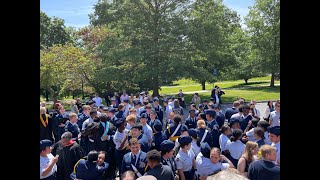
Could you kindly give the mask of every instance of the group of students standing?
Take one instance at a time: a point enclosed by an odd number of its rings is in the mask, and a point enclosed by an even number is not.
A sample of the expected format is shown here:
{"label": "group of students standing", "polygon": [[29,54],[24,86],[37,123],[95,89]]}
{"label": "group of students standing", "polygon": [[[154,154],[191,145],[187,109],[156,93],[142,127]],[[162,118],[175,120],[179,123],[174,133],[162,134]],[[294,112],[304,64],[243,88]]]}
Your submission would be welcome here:
{"label": "group of students standing", "polygon": [[261,175],[267,179],[278,179],[280,170],[280,101],[276,102],[275,107],[269,107],[272,103],[268,103],[268,110],[261,121],[253,100],[248,105],[241,99],[234,102],[232,108],[228,108],[223,114],[220,105],[214,101],[203,101],[200,105],[191,104],[188,117],[184,118],[183,110],[178,100],[171,97],[162,99],[163,107],[159,105],[159,98],[153,98],[146,96],[142,98],[123,97],[118,105],[111,100],[109,107],[105,106],[93,99],[83,105],[76,101],[72,105],[78,107],[66,114],[63,104],[55,103],[55,110],[50,115],[45,107],[40,107],[40,179],[114,179],[118,176],[122,179],[126,179],[127,172],[132,171],[135,175],[134,179],[141,178],[146,175],[151,175],[159,179],[180,179],[185,180],[204,179],[223,170],[234,168],[244,177],[251,179],[263,179]]}

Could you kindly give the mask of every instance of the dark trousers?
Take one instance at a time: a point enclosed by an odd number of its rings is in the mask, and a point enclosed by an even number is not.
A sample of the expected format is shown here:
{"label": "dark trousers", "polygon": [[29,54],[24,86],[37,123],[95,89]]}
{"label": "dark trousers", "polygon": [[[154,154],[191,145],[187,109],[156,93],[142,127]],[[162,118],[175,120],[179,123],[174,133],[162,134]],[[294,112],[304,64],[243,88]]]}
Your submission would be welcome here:
{"label": "dark trousers", "polygon": [[116,165],[119,171],[119,175],[120,175],[124,172],[121,172],[121,167],[124,154],[125,156],[126,151],[125,149],[123,150],[117,150],[116,148],[115,153],[116,161]]}
{"label": "dark trousers", "polygon": [[46,178],[42,179],[43,180],[56,180],[56,178],[55,174],[52,174],[52,175]]}
{"label": "dark trousers", "polygon": [[190,171],[184,171],[184,175],[186,180],[193,180],[194,178],[195,172],[192,168]]}

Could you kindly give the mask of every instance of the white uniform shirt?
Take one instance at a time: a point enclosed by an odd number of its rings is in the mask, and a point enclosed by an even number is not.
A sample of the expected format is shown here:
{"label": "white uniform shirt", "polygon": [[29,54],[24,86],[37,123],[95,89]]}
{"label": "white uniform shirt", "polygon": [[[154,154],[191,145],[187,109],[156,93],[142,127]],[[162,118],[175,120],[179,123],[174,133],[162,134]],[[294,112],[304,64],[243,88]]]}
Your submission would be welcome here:
{"label": "white uniform shirt", "polygon": [[232,115],[231,118],[233,118],[240,119],[240,118],[242,115],[240,113],[236,113]]}
{"label": "white uniform shirt", "polygon": [[147,124],[146,124],[142,126],[143,134],[145,134],[147,136],[148,140],[152,140],[152,128]]}
{"label": "white uniform shirt", "polygon": [[270,145],[276,148],[276,150],[277,158],[275,162],[273,163],[278,164],[277,162],[280,161],[280,141],[277,143],[273,143]]}
{"label": "white uniform shirt", "polygon": [[[114,136],[113,141],[116,146],[116,149],[121,150],[119,149],[128,132],[126,129],[125,130],[124,129],[122,133],[121,133],[117,130]],[[124,148],[126,146],[125,144]]]}
{"label": "white uniform shirt", "polygon": [[82,126],[82,130],[85,130],[85,127],[90,123],[94,122],[94,121],[91,117],[89,118],[83,122]]}
{"label": "white uniform shirt", "polygon": [[133,107],[129,104],[127,104],[124,111],[124,117],[128,117],[126,116],[129,115],[129,109]]}
{"label": "white uniform shirt", "polygon": [[272,126],[271,124],[272,128],[274,126],[280,126],[280,112],[274,111],[270,113],[270,120],[272,120]]}
{"label": "white uniform shirt", "polygon": [[260,119],[261,114],[259,110],[260,109],[254,108],[255,117],[256,116],[258,116]]}
{"label": "white uniform shirt", "polygon": [[215,94],[216,102],[215,104],[219,104],[219,98],[217,94]]}
{"label": "white uniform shirt", "polygon": [[196,163],[197,173],[201,176],[207,176],[212,173],[220,169],[220,170],[224,170],[230,167],[228,163],[223,163],[219,162],[215,164],[212,163],[210,159],[203,156],[201,152],[197,155],[196,159]]}
{"label": "white uniform shirt", "polygon": [[221,151],[225,151],[226,149],[226,145],[228,140],[229,140],[228,136],[227,136],[223,134],[222,133],[219,137],[219,142]]}
{"label": "white uniform shirt", "polygon": [[174,108],[174,102],[172,101],[167,104],[173,108]]}
{"label": "white uniform shirt", "polygon": [[55,164],[50,172],[45,176],[41,176],[41,175],[43,172],[49,165],[51,161],[54,157],[51,153],[46,156],[48,157],[44,157],[40,156],[40,179],[43,179],[48,177],[55,173],[57,170],[57,165]]}
{"label": "white uniform shirt", "polygon": [[169,105],[167,105],[165,111],[165,118],[168,119],[169,117],[169,115],[172,111],[172,107]]}
{"label": "white uniform shirt", "polygon": [[248,141],[250,141],[254,142],[256,140],[254,136],[254,128],[250,129],[250,130],[246,132],[246,136],[248,137]]}
{"label": "white uniform shirt", "polygon": [[184,171],[190,171],[192,168],[192,164],[193,160],[195,157],[195,156],[192,150],[191,149],[186,152],[188,153],[185,153],[180,149],[175,159],[177,169],[182,169]]}
{"label": "white uniform shirt", "polygon": [[99,97],[95,97],[91,100],[95,101],[95,104],[98,108],[102,103],[102,99]]}
{"label": "white uniform shirt", "polygon": [[200,151],[200,148],[201,147],[197,146],[197,141],[193,140],[191,143],[191,149],[195,155],[196,157],[198,155]]}
{"label": "white uniform shirt", "polygon": [[245,149],[245,145],[239,140],[238,140],[234,142],[230,142],[232,141],[228,140],[226,145],[226,149],[228,149],[230,153],[231,156],[235,159],[239,159],[243,153]]}

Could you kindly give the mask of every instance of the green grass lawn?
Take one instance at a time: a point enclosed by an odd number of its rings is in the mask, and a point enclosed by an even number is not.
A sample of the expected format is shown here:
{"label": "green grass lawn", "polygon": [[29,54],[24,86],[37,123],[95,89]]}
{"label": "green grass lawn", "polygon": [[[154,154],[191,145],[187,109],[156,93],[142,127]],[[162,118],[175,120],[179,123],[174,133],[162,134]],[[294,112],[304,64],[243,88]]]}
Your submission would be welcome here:
{"label": "green grass lawn", "polygon": [[[234,101],[239,97],[243,98],[247,101],[254,99],[257,101],[274,100],[280,99],[280,86],[276,86],[275,88],[267,87],[251,87],[243,89],[235,90],[224,90],[225,94],[223,95],[222,96],[222,102],[224,103],[229,102],[229,103]],[[199,93],[200,96],[202,100],[206,99],[209,100],[210,98],[211,92],[207,92],[203,93]],[[192,98],[192,94],[186,94],[185,97],[185,101],[186,103],[190,103]]]}
{"label": "green grass lawn", "polygon": [[[201,84],[189,79],[180,79],[182,80],[174,81],[173,86],[162,86],[160,92],[160,94],[167,94],[165,95],[172,94],[177,94],[181,88],[184,92],[196,91],[200,91],[203,89],[202,88]],[[249,79],[248,84],[244,84],[244,80],[228,81],[223,81],[214,83],[214,85],[218,85],[221,89],[230,88],[237,88],[250,87],[265,86],[269,86],[270,82],[270,76],[264,76],[266,77],[261,77]],[[213,84],[206,83],[206,90],[210,90],[213,88]],[[275,84],[280,84],[280,81],[275,81]],[[152,94],[152,90],[148,93]]]}

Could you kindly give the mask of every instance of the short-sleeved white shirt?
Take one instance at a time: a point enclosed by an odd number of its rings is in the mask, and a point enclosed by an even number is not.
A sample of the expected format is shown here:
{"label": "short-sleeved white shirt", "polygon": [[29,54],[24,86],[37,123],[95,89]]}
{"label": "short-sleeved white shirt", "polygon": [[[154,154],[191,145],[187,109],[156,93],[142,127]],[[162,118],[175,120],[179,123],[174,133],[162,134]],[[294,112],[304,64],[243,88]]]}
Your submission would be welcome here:
{"label": "short-sleeved white shirt", "polygon": [[225,151],[226,150],[226,146],[227,142],[229,139],[226,135],[222,134],[219,136],[219,142],[221,151]]}
{"label": "short-sleeved white shirt", "polygon": [[256,140],[254,136],[254,128],[250,129],[250,130],[246,132],[246,136],[248,137],[248,141],[250,141],[254,142]]}
{"label": "short-sleeved white shirt", "polygon": [[121,145],[121,144],[123,141],[128,132],[126,129],[125,130],[124,129],[122,133],[121,133],[117,130],[114,136],[113,141],[116,146],[116,149],[121,150],[119,149]]}
{"label": "short-sleeved white shirt", "polygon": [[228,149],[230,153],[231,156],[235,159],[239,159],[243,153],[245,149],[245,145],[239,140],[238,140],[234,142],[230,142],[232,141],[228,140],[226,145],[226,149]]}
{"label": "short-sleeved white shirt", "polygon": [[196,163],[197,173],[201,176],[207,176],[212,173],[220,169],[220,170],[224,170],[230,167],[228,163],[223,163],[219,162],[215,164],[212,163],[210,159],[203,156],[201,152],[197,155],[196,159]]}
{"label": "short-sleeved white shirt", "polygon": [[280,141],[277,143],[273,143],[270,145],[276,148],[276,150],[277,158],[275,164],[277,164],[277,161],[280,161]]}
{"label": "short-sleeved white shirt", "polygon": [[195,157],[195,156],[191,148],[189,148],[191,149],[186,152],[188,153],[185,153],[180,149],[175,159],[177,169],[182,169],[184,171],[190,171],[192,168],[192,164],[193,160]]}
{"label": "short-sleeved white shirt", "polygon": [[274,126],[280,126],[280,112],[274,111],[270,113],[270,118],[272,121],[272,126],[271,124],[272,128]]}
{"label": "short-sleeved white shirt", "polygon": [[43,172],[49,165],[51,161],[54,157],[51,153],[46,156],[48,157],[44,157],[40,156],[40,179],[43,179],[48,177],[55,173],[57,170],[57,165],[55,164],[50,172],[45,176],[41,176],[41,175]]}

